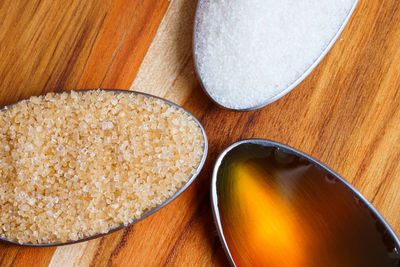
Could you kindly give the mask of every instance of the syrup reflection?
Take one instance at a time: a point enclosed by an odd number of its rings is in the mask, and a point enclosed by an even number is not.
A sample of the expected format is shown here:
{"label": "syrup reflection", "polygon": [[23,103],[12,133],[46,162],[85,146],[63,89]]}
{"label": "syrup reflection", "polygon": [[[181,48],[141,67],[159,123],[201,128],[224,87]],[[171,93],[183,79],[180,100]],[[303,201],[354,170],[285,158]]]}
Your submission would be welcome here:
{"label": "syrup reflection", "polygon": [[353,189],[334,174],[315,162],[292,151],[253,143],[246,143],[235,147],[225,155],[217,172],[216,188],[218,203],[217,211],[219,215],[221,226],[220,230],[226,243],[233,261],[238,266],[400,266],[398,240],[384,222],[368,204]]}

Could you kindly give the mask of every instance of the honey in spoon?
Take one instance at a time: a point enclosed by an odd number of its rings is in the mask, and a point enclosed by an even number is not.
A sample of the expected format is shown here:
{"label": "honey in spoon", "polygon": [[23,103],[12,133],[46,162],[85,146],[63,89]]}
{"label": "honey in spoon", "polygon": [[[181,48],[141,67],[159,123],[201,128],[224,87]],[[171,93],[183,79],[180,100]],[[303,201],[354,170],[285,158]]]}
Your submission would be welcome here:
{"label": "honey in spoon", "polygon": [[233,145],[222,154],[215,167],[212,187],[213,207],[221,238],[231,261],[238,266],[398,266],[400,262],[400,241],[384,220],[366,199],[349,184],[325,166],[300,152],[277,143],[264,140],[246,140]]}

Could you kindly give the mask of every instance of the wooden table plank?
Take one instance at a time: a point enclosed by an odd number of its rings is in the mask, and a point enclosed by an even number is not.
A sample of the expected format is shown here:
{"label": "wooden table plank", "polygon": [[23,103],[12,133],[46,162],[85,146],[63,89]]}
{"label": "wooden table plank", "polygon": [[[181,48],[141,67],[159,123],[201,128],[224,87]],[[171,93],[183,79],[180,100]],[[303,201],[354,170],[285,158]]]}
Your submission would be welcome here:
{"label": "wooden table plank", "polygon": [[96,1],[83,2],[75,1],[9,1],[9,8],[3,6],[0,17],[10,18],[3,25],[12,24],[3,30],[7,32],[1,40],[1,53],[0,72],[2,89],[0,93],[1,105],[7,104],[23,98],[49,91],[75,88],[84,69],[90,52],[95,41],[110,2]]}
{"label": "wooden table plank", "polygon": [[211,171],[217,155],[231,143],[244,138],[267,138],[285,143],[301,150],[324,162],[358,188],[379,210],[399,235],[400,231],[400,165],[400,90],[400,2],[396,0],[378,1],[360,1],[355,13],[340,39],[322,62],[303,83],[282,99],[260,110],[244,113],[223,110],[215,106],[203,93],[194,75],[191,54],[191,32],[195,6],[195,1],[175,0],[171,2],[164,0],[158,1],[116,0],[82,3],[78,1],[55,3],[49,0],[16,2],[8,0],[0,2],[0,17],[5,19],[0,25],[0,105],[43,92],[79,88],[111,87],[138,90],[165,97],[184,106],[201,120],[209,139],[209,156],[201,174],[193,185],[175,201],[155,214],[129,228],[89,242],[53,249],[32,249],[0,244],[0,266],[21,266],[29,264],[60,266],[97,266],[184,265],[223,266],[227,264],[213,224],[209,200],[209,187]]}
{"label": "wooden table plank", "polygon": [[83,76],[78,84],[78,88],[111,88],[128,89],[134,79],[144,57],[153,39],[158,27],[169,4],[169,1],[148,0],[144,1],[131,0],[127,1],[113,1],[106,19],[105,24],[104,31],[99,33],[99,39],[94,50],[91,55]]}

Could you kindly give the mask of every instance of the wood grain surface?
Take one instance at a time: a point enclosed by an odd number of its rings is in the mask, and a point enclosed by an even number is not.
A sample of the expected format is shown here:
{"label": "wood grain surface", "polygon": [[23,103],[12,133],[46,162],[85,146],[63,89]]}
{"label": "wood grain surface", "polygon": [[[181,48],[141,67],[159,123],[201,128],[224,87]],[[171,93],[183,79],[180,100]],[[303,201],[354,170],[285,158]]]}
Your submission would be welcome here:
{"label": "wood grain surface", "polygon": [[202,91],[194,73],[191,51],[191,36],[196,0],[114,0],[102,1],[0,0],[0,106],[6,105],[21,99],[51,91],[92,88],[112,88],[136,90],[164,97],[181,105],[200,119],[209,137],[209,155],[204,168],[194,184],[177,199],[157,213],[132,226],[104,237],[78,244],[55,248],[27,248],[0,243],[0,266],[226,266],[227,262],[219,242],[212,218],[209,198],[210,176],[216,158],[223,149],[235,141],[247,138],[267,138],[287,144],[307,153],[325,163],[344,177],[365,195],[389,222],[396,233],[400,233],[400,0],[361,0],[350,22],[333,48],[311,75],[287,96],[260,110],[242,113],[220,109],[210,101]]}

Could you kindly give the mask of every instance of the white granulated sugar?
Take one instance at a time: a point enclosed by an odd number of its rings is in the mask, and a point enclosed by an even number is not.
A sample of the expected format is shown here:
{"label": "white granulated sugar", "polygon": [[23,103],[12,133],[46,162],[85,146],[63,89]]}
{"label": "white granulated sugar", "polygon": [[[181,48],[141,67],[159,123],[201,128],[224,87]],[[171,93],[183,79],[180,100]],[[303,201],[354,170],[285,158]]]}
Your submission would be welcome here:
{"label": "white granulated sugar", "polygon": [[327,47],[344,22],[354,3],[354,0],[305,0],[301,1],[283,0],[202,0],[197,14],[195,38],[196,38],[195,51],[199,75],[207,91],[214,100],[226,107],[236,109],[245,109],[260,106],[272,97],[276,96],[297,80],[315,61]]}

